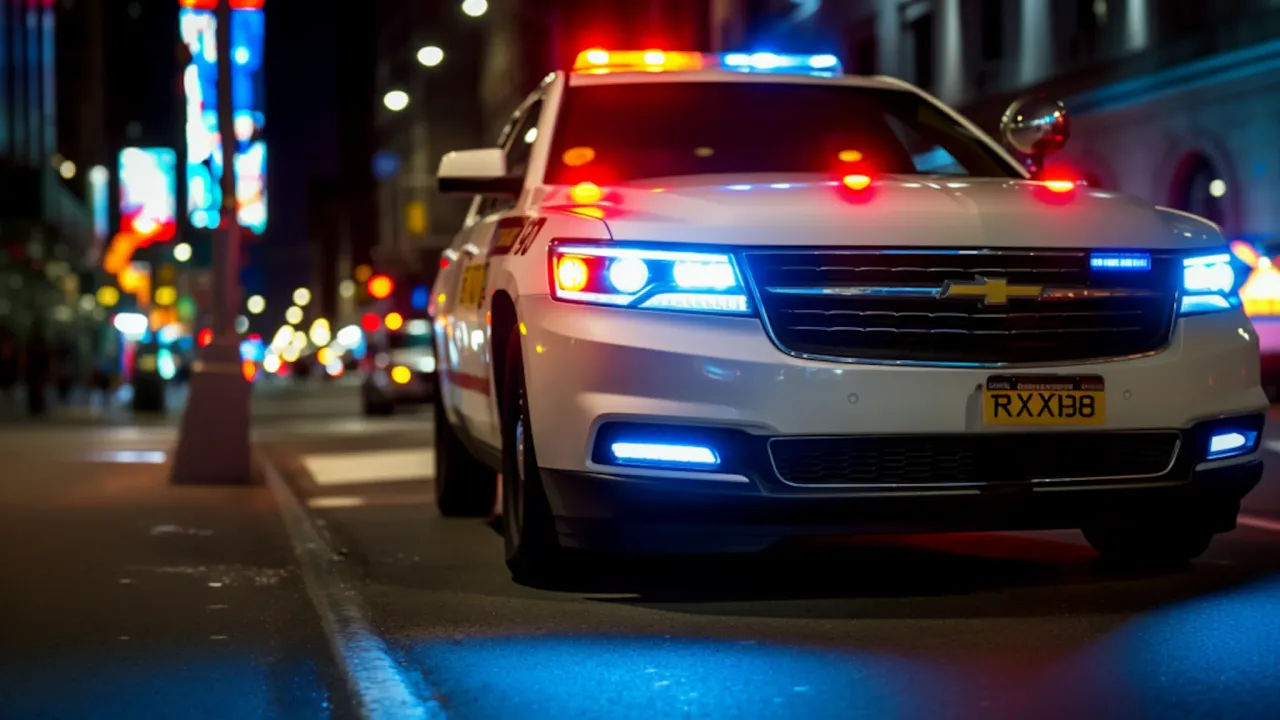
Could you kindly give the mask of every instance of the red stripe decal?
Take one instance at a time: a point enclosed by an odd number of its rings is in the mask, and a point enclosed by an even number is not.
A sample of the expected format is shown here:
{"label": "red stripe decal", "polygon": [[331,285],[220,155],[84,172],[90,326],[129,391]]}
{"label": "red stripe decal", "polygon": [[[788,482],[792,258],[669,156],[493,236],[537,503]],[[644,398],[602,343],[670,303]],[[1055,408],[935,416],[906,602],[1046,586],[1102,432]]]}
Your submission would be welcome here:
{"label": "red stripe decal", "polygon": [[491,239],[488,255],[505,255],[511,252],[517,238],[522,232],[526,223],[526,217],[509,217],[499,220],[495,227],[494,235]]}
{"label": "red stripe decal", "polygon": [[490,394],[490,383],[488,378],[469,374],[456,370],[447,370],[447,377],[450,383],[459,387],[486,395]]}

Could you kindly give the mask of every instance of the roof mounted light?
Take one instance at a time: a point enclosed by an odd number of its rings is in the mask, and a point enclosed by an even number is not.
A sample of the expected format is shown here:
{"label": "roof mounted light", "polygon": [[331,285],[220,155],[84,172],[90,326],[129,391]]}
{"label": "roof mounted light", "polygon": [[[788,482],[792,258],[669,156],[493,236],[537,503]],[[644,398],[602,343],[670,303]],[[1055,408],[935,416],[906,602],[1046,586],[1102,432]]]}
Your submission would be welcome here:
{"label": "roof mounted light", "polygon": [[827,54],[806,55],[774,53],[770,52],[709,54],[683,51],[667,51],[658,49],[640,50],[607,50],[600,47],[581,51],[577,58],[573,70],[580,73],[600,74],[614,72],[667,72],[718,69],[742,72],[805,74],[824,76],[837,76],[843,74],[841,63],[835,55]]}
{"label": "roof mounted light", "polygon": [[596,48],[580,52],[574,66],[574,72],[598,73],[619,72],[660,72],[697,70],[702,69],[704,56],[697,52],[674,52],[657,49],[641,50],[607,50]]}
{"label": "roof mounted light", "polygon": [[843,69],[838,57],[830,54],[805,55],[799,54],[781,54],[769,52],[729,53],[719,56],[721,66],[726,69],[745,72],[788,73],[793,74],[797,73],[827,76],[838,76],[843,74]]}

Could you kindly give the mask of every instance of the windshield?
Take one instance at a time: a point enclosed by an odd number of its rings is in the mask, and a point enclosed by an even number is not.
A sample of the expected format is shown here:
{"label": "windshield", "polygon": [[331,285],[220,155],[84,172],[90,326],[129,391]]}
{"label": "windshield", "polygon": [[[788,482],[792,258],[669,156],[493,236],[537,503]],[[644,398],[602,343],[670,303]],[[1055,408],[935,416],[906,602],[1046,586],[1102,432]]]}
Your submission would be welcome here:
{"label": "windshield", "polygon": [[608,182],[700,174],[831,172],[839,168],[837,158],[862,158],[862,166],[879,173],[1009,178],[1021,176],[1006,160],[934,104],[908,91],[837,85],[729,82],[673,82],[578,86],[567,90],[554,140],[547,182],[566,185],[583,181]]}

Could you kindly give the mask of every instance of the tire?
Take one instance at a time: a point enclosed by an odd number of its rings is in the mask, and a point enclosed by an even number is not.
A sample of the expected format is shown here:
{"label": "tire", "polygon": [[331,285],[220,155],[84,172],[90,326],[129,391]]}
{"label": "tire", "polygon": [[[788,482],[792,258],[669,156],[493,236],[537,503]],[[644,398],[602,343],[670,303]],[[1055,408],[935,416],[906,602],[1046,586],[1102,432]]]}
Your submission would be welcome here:
{"label": "tire", "polygon": [[533,433],[526,400],[526,383],[520,339],[517,329],[513,328],[507,346],[507,356],[500,408],[503,450],[503,531],[507,565],[515,581],[530,584],[540,584],[567,577],[571,572],[572,554],[560,546],[553,516],[540,476]]}
{"label": "tire", "polygon": [[471,453],[452,426],[444,410],[442,396],[438,389],[432,402],[435,428],[435,474],[434,485],[436,506],[443,517],[489,517],[492,513],[497,493],[497,473]]}
{"label": "tire", "polygon": [[1130,565],[1174,565],[1186,563],[1202,555],[1208,548],[1215,533],[1210,530],[1195,526],[1172,527],[1112,526],[1101,526],[1083,529],[1085,538],[1104,560]]}

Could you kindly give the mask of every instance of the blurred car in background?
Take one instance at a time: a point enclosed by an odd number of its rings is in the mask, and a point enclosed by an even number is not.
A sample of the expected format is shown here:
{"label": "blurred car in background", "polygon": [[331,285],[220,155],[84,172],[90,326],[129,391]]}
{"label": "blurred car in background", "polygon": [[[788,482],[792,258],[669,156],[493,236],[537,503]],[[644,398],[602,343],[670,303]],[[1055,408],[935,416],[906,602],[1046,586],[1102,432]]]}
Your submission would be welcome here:
{"label": "blurred car in background", "polygon": [[429,324],[424,319],[407,323],[401,330],[393,331],[384,329],[377,334],[377,351],[372,353],[373,361],[362,383],[362,397],[365,415],[385,415],[394,413],[398,406],[428,403],[434,397],[436,360]]}

